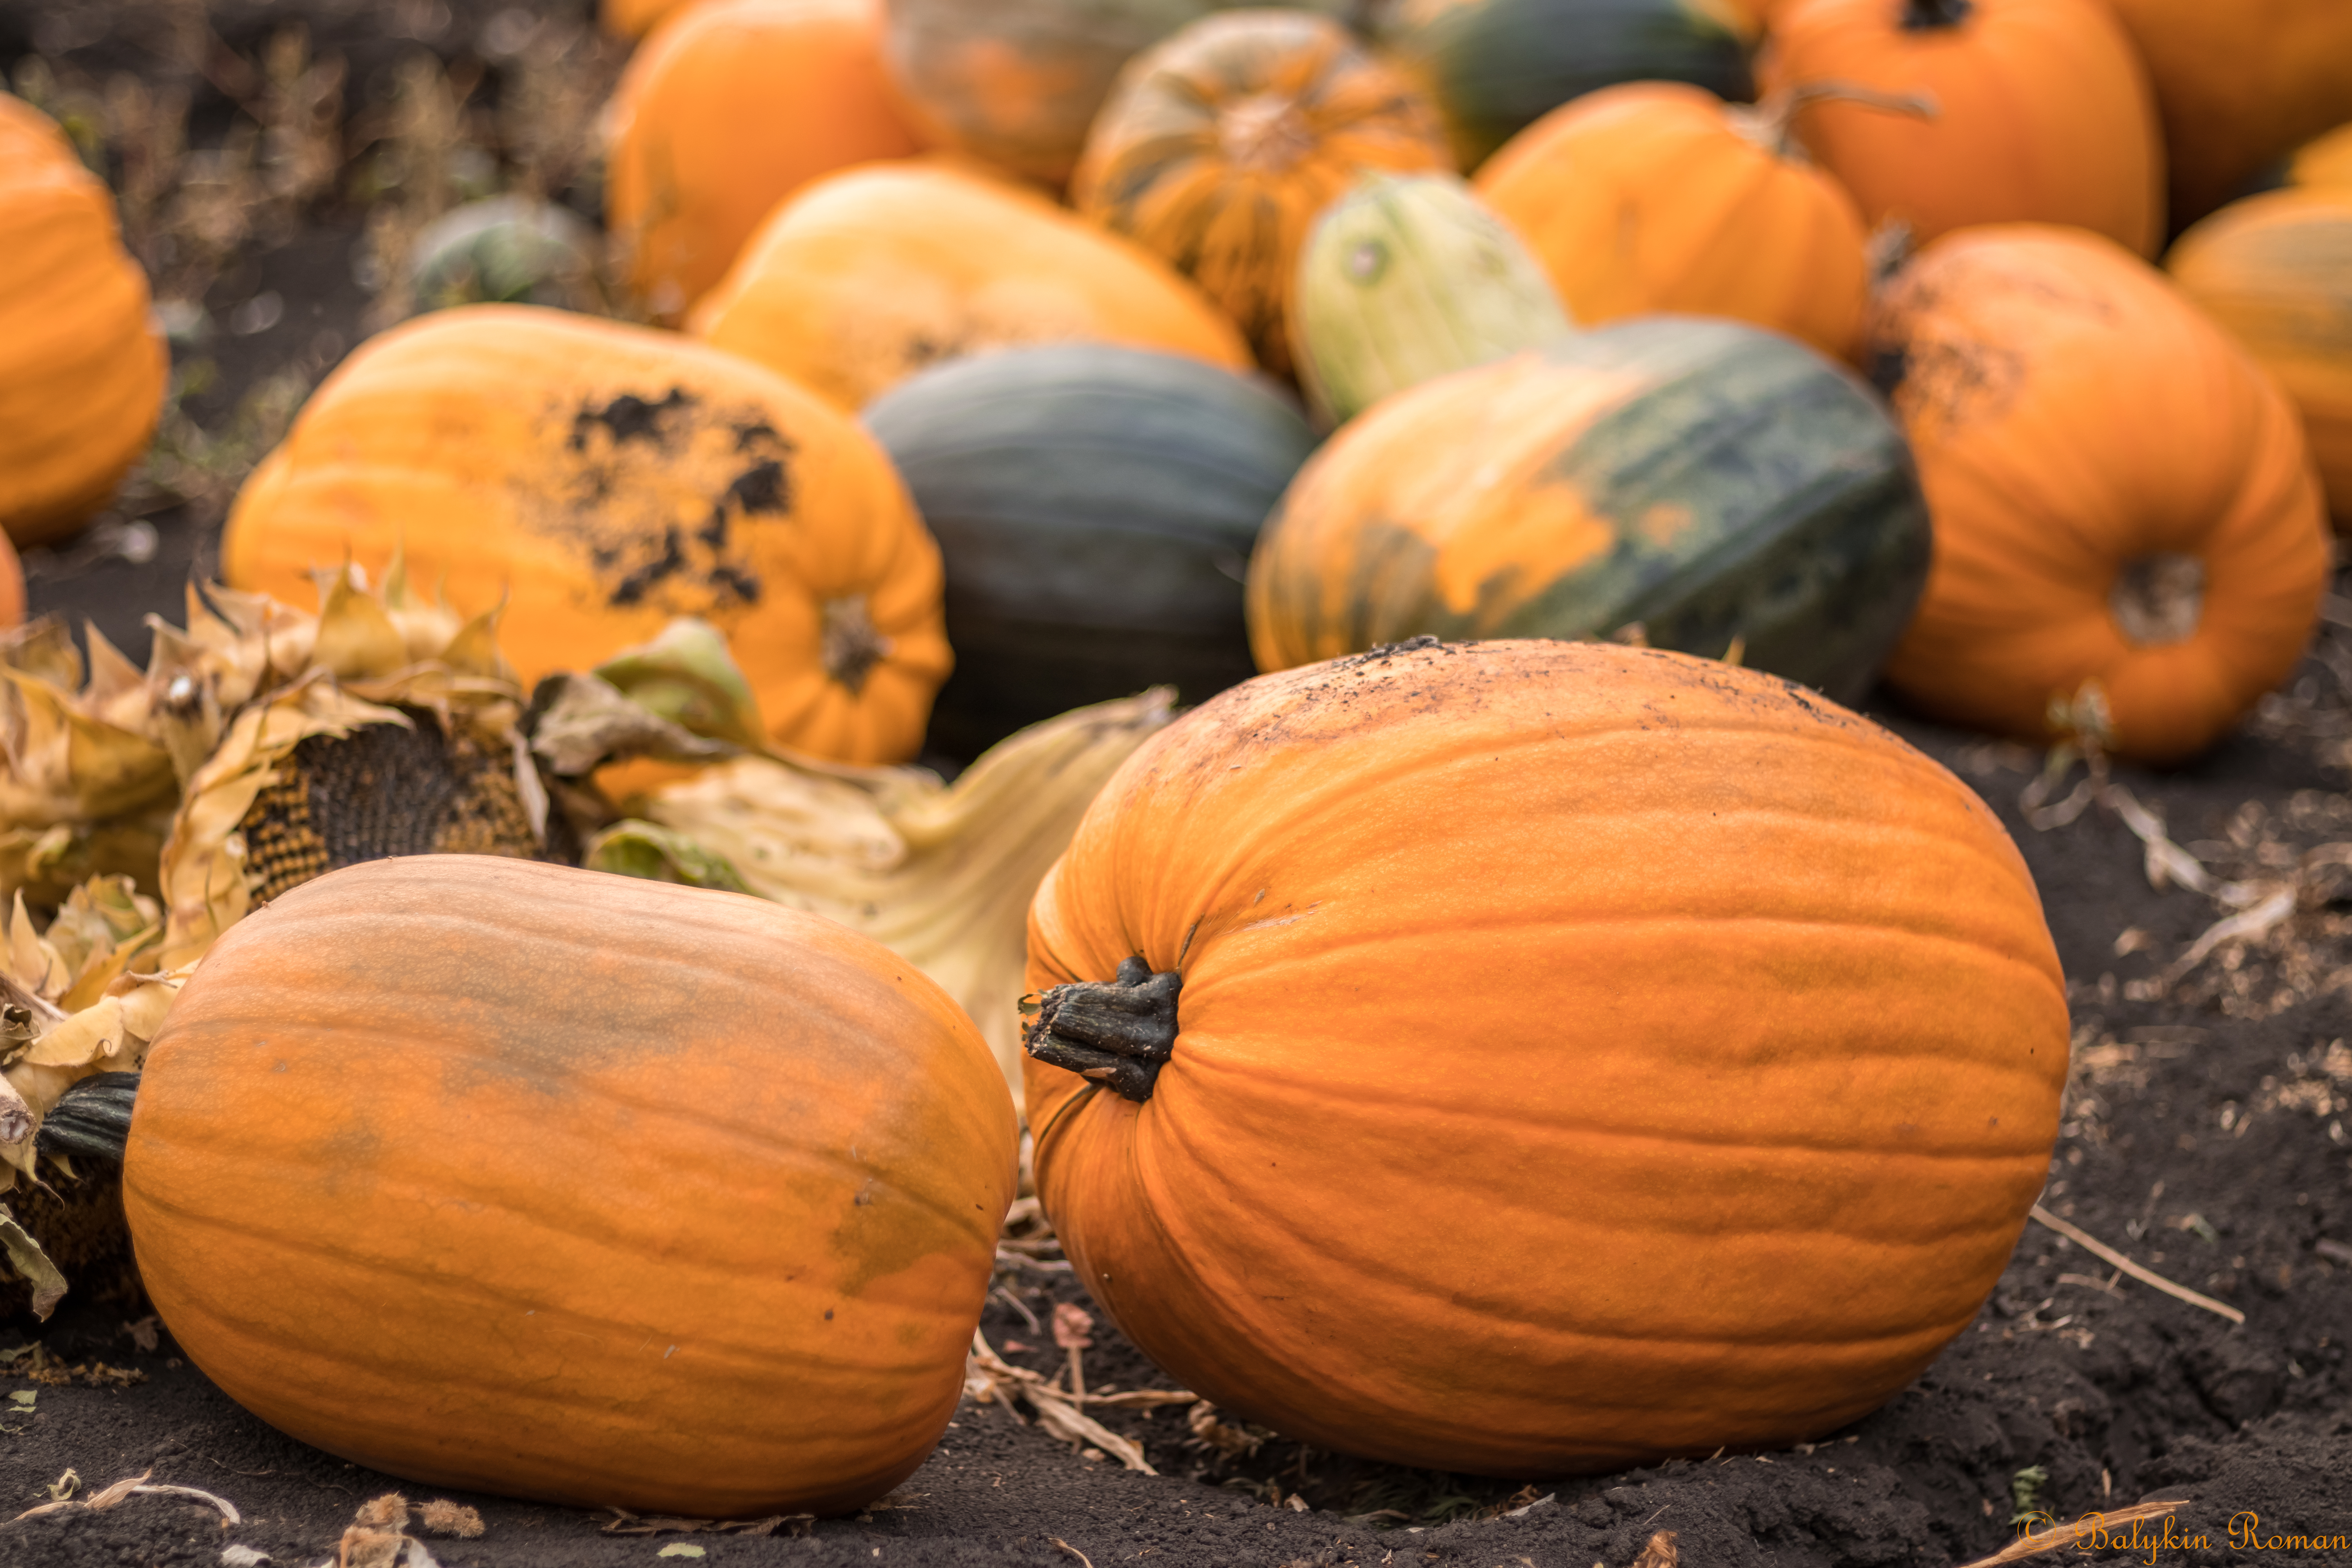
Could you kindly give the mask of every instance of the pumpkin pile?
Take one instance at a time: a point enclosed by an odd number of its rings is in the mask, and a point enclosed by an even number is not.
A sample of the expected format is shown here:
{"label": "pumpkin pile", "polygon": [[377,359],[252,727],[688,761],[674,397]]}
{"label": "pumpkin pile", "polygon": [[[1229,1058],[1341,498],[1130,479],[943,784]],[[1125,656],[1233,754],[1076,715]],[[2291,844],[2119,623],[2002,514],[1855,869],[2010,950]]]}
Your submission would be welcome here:
{"label": "pumpkin pile", "polygon": [[[1414,0],[1234,6],[1197,0],[606,0],[609,30],[643,40],[605,113],[605,252],[552,208],[485,203],[419,237],[410,318],[345,356],[237,494],[209,584],[139,670],[102,637],[39,620],[0,642],[0,1157],[12,1182],[0,1239],[36,1312],[121,1254],[114,1169],[142,1285],[189,1355],[238,1400],[297,1437],[419,1481],[703,1516],[859,1507],[914,1470],[949,1419],[1028,1121],[1037,1194],[1085,1283],[1131,1341],[1192,1390],[1291,1436],[1396,1463],[1534,1478],[1819,1437],[1897,1393],[1979,1309],[2044,1179],[2069,1050],[2065,984],[2024,864],[1981,801],[1851,707],[1884,688],[1921,712],[2021,741],[2177,763],[2221,739],[2302,657],[2352,503],[2352,47],[2338,0]],[[102,508],[152,428],[164,362],[102,189],[33,110],[0,97],[0,524],[32,547]],[[0,552],[0,625],[22,618],[15,556]],[[1433,1203],[1458,1220],[1441,1235],[1394,1222]],[[2243,194],[2291,153],[2295,190]]]}

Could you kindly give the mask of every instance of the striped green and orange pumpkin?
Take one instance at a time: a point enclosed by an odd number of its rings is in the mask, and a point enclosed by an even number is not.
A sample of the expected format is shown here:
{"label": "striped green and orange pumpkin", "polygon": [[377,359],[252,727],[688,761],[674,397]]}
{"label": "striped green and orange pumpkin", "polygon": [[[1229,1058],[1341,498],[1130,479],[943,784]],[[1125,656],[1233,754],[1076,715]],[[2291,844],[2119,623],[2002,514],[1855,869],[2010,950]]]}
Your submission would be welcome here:
{"label": "striped green and orange pumpkin", "polygon": [[1928,569],[1928,518],[1906,444],[1881,402],[1850,373],[1786,337],[1728,321],[1659,315],[1576,334],[1545,349],[1436,379],[1390,398],[1341,431],[1300,471],[1252,560],[1248,597],[1253,650],[1262,669],[1276,670],[1425,635],[1452,638],[1610,637],[1746,662],[1849,700],[1862,692],[1907,621]]}

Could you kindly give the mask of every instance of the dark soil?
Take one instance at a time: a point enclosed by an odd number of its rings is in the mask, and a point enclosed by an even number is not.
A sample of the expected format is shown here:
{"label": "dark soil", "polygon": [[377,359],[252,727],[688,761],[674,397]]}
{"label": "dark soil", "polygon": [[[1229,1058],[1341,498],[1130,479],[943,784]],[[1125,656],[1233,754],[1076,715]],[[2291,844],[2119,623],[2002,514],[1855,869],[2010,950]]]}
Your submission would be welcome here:
{"label": "dark soil", "polygon": [[[2352,840],[2352,652],[2334,626],[2316,658],[2243,731],[2189,770],[2114,776],[2222,879],[2302,878],[2298,912],[2263,935],[2179,962],[2228,907],[2197,891],[2150,887],[2141,842],[2106,805],[2038,829],[2019,805],[2040,759],[1876,708],[1880,717],[1968,779],[2004,815],[2039,881],[2073,990],[2077,1066],[2044,1205],[2160,1275],[2242,1310],[2243,1326],[2133,1281],[2037,1224],[1974,1325],[1885,1410],[1814,1446],[1528,1487],[1363,1463],[1271,1438],[1238,1458],[1194,1436],[1185,1405],[1100,1418],[1142,1444],[1156,1478],[1060,1443],[996,1406],[963,1405],[938,1453],[885,1506],[796,1534],[605,1535],[589,1514],[479,1496],[480,1538],[431,1540],[445,1565],[650,1563],[666,1544],[690,1542],[711,1563],[1221,1564],[1425,1563],[1624,1568],[1664,1530],[1689,1564],[1941,1568],[1998,1551],[2034,1510],[2067,1518],[2152,1497],[2189,1499],[2177,1523],[2095,1552],[2120,1563],[2352,1562],[2352,1005],[2343,986],[2352,906],[2315,847]],[[110,84],[131,79],[159,100],[184,91],[188,144],[233,151],[242,122],[311,128],[330,153],[324,175],[252,186],[241,232],[212,241],[163,195],[125,220],[164,298],[197,306],[175,347],[177,398],[156,458],[82,540],[26,557],[33,607],[86,616],[140,658],[147,612],[180,619],[182,584],[209,555],[234,486],[306,390],[382,318],[381,211],[410,203],[420,144],[394,116],[425,61],[460,105],[446,164],[491,184],[532,184],[593,213],[593,168],[552,155],[496,108],[555,63],[604,89],[618,52],[586,37],[578,9],[399,0],[0,0],[0,68],[108,121],[98,156],[122,189],[136,176]],[[143,1322],[143,1306],[92,1286],[46,1325],[0,1327],[15,1400],[0,1399],[0,1521],[44,1501],[68,1470],[88,1493],[131,1476],[217,1493],[242,1512],[232,1529],[211,1506],[166,1493],[0,1524],[0,1568],[221,1563],[225,1545],[257,1547],[281,1566],[329,1561],[359,1505],[402,1484],[287,1439],[235,1407]],[[982,1329],[1009,1361],[1049,1372],[1062,1358],[1037,1321],[1082,1295],[1050,1250],[1003,1273]],[[1166,1387],[1169,1381],[1106,1325],[1086,1355],[1088,1386]],[[2232,1545],[2231,1519],[2258,1514],[2260,1537],[2334,1538],[2335,1543]]]}

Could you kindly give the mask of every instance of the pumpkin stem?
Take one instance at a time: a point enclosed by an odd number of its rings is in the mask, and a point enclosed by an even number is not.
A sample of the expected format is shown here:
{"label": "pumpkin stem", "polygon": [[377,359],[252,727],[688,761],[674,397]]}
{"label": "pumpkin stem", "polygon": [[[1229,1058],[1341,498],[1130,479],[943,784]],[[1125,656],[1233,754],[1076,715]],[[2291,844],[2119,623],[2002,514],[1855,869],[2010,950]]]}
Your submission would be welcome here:
{"label": "pumpkin stem", "polygon": [[1082,982],[1054,987],[1042,994],[1034,1017],[1024,1028],[1024,1046],[1030,1056],[1108,1087],[1138,1103],[1150,1099],[1160,1068],[1171,1058],[1178,1031],[1177,999],[1182,978],[1174,972],[1154,973],[1140,956],[1124,959],[1111,983]]}
{"label": "pumpkin stem", "polygon": [[1218,114],[1217,132],[1224,159],[1236,169],[1279,173],[1316,151],[1317,142],[1313,129],[1289,95],[1266,91],[1236,101]]}
{"label": "pumpkin stem", "polygon": [[1974,0],[1905,0],[1904,13],[1899,25],[1905,30],[1923,31],[1956,27],[1963,24],[1974,9]]}
{"label": "pumpkin stem", "polygon": [[866,599],[860,595],[824,601],[822,606],[822,661],[826,673],[854,694],[859,693],[872,668],[890,651],[891,642],[873,625]]}
{"label": "pumpkin stem", "polygon": [[2176,552],[2158,552],[2129,562],[2122,567],[2109,594],[2110,611],[2126,638],[2138,647],[2164,647],[2186,641],[2195,634],[2200,623],[2207,570],[2199,558]]}
{"label": "pumpkin stem", "polygon": [[139,1072],[102,1072],[79,1080],[68,1087],[43,1119],[37,1134],[37,1148],[43,1153],[102,1159],[119,1163],[123,1160],[140,1076]]}
{"label": "pumpkin stem", "polygon": [[1830,79],[1794,85],[1752,108],[1735,106],[1727,109],[1727,116],[1738,132],[1779,158],[1804,162],[1805,154],[1793,132],[1798,113],[1813,103],[1826,101],[1845,102],[1927,121],[1936,120],[1939,110],[1933,97],[1924,93],[1891,94],[1855,83]]}

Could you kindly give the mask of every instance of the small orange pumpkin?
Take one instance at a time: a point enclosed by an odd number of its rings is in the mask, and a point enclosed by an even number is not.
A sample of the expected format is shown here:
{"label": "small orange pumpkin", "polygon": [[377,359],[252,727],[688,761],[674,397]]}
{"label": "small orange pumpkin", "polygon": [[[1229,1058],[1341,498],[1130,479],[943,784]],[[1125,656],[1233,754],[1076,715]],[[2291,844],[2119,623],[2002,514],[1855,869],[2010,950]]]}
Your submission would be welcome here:
{"label": "small orange pumpkin", "polygon": [[926,366],[990,348],[1065,342],[1099,342],[1179,353],[1236,370],[1250,368],[1250,354],[1238,331],[1201,293],[1149,251],[1085,223],[1029,189],[947,163],[907,162],[855,169],[814,183],[773,214],[693,319],[694,331],[716,346],[760,362],[851,411]]}
{"label": "small orange pumpkin", "polygon": [[665,27],[631,61],[607,112],[606,223],[628,248],[632,287],[659,318],[673,321],[719,280],[741,247],[776,205],[814,177],[851,164],[912,154],[918,144],[896,109],[880,66],[877,0],[715,0]]}
{"label": "small orange pumpkin", "polygon": [[1088,131],[1119,70],[1130,57],[1211,10],[1215,0],[883,0],[887,16],[887,62],[909,114],[930,145],[958,151],[1005,172],[1058,188],[1070,178]]}
{"label": "small orange pumpkin", "polygon": [[2107,0],[2137,47],[2152,84],[2168,150],[2172,223],[2186,226],[2239,194],[2270,164],[2306,139],[2352,120],[2352,6],[2342,0]]}
{"label": "small orange pumpkin", "polygon": [[1297,11],[1243,10],[1216,14],[1187,27],[1131,61],[1095,123],[1070,192],[1077,209],[1116,233],[1130,236],[1194,279],[1242,328],[1264,366],[1285,373],[1290,365],[1287,311],[1300,249],[1317,216],[1365,170],[1412,171],[1451,169],[1451,155],[1435,109],[1399,71],[1366,52],[1340,24],[1324,16]]}
{"label": "small orange pumpkin", "polygon": [[644,37],[674,15],[683,14],[699,4],[702,0],[603,0],[599,9],[599,22],[605,31],[618,37],[633,39]]}
{"label": "small orange pumpkin", "polygon": [[181,993],[145,1060],[122,1165],[125,1206],[145,1289],[186,1355],[246,1408],[299,1439],[404,1479],[566,1502],[723,1518],[854,1509],[917,1468],[952,1415],[1015,1174],[1015,1127],[997,1068],[970,1019],[921,973],[863,934],[762,900],[491,857],[431,855],[368,862],[304,883],[229,930]]}
{"label": "small orange pumpkin", "polygon": [[[1875,726],[1784,680],[1680,654],[1560,641],[1399,647],[1265,677],[1222,694],[1146,742],[1105,787],[1031,905],[1028,984],[1045,995],[1028,1041],[1027,1099],[1039,1193],[1080,1279],[1137,1345],[1187,1389],[1296,1438],[1399,1464],[1547,1478],[1717,1450],[1774,1447],[1835,1429],[1900,1390],[1970,1321],[2001,1273],[2045,1178],[2068,1055],[2065,987],[2031,876],[1993,814],[1945,770]],[[1100,1004],[1128,1026],[1117,1049],[1086,1018]]]}
{"label": "small orange pumpkin", "polygon": [[144,449],[158,420],[168,365],[165,346],[151,323],[147,278],[121,247],[111,195],[86,168],[55,122],[23,100],[0,91],[0,527],[16,545],[43,543],[68,535],[101,507]]}
{"label": "small orange pumpkin", "polygon": [[2231,331],[2282,384],[2300,412],[2338,527],[2352,525],[2352,190],[2320,187],[2271,192],[2233,203],[2197,224],[2175,244],[2166,267],[2184,293]]}
{"label": "small orange pumpkin", "polygon": [[1631,83],[1590,93],[1551,112],[1505,144],[1476,174],[1474,188],[1529,241],[1578,321],[1589,325],[1656,310],[1727,316],[1790,333],[1832,356],[1853,356],[1868,298],[1867,234],[1851,195],[1800,154],[1787,136],[1788,112],[1731,107],[1703,89],[1678,83]]}
{"label": "small orange pumpkin", "polygon": [[2104,0],[1795,0],[1776,9],[1759,77],[1768,92],[1832,81],[1925,97],[1935,117],[1924,122],[1889,116],[1856,103],[1822,100],[1804,106],[1795,122],[1801,142],[1853,194],[1868,224],[1900,218],[1924,242],[1958,226],[2019,220],[2071,224],[2103,233],[2145,256],[2153,256],[2164,239],[2164,152],[2150,89],[2131,42]]}
{"label": "small orange pumpkin", "polygon": [[857,764],[901,761],[917,752],[933,693],[952,663],[943,634],[940,560],[887,458],[866,431],[818,399],[762,367],[670,333],[530,306],[479,305],[433,312],[369,341],[331,375],[236,498],[221,547],[228,584],[301,603],[314,570],[351,560],[377,574],[404,548],[410,573],[470,614],[505,603],[499,642],[525,680],[589,666],[653,637],[676,616],[698,616],[724,631],[776,744]]}
{"label": "small orange pumpkin", "polygon": [[1932,568],[1916,618],[1887,668],[1888,679],[1934,715],[2042,742],[2086,731],[2116,752],[2162,762],[2204,749],[2292,669],[2308,639],[2331,566],[2320,489],[2293,406],[2240,346],[2148,266],[2095,235],[2042,226],[1995,226],[1952,235],[1927,248],[1890,281],[1877,305],[1872,348],[1912,443],[1935,523]]}

